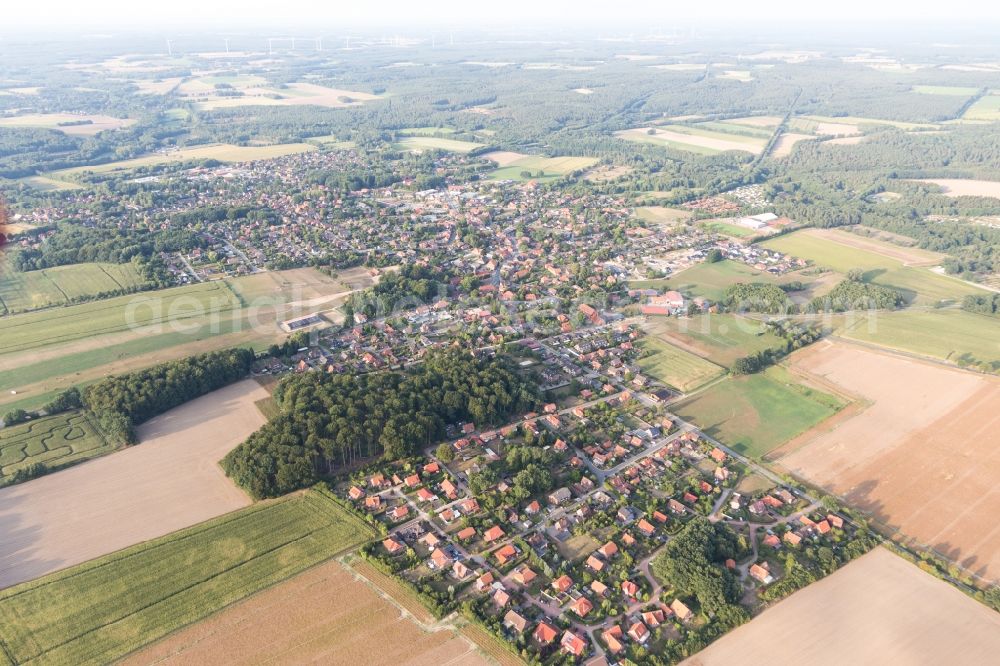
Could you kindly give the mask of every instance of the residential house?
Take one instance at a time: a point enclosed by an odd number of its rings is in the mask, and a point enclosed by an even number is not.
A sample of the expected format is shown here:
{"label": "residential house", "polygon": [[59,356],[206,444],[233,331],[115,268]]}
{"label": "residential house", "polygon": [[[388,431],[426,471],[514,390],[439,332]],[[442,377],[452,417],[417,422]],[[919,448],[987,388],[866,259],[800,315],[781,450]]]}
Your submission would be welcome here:
{"label": "residential house", "polygon": [[528,620],[513,610],[509,610],[504,617],[504,626],[509,629],[513,630],[520,634],[526,630],[528,625]]}

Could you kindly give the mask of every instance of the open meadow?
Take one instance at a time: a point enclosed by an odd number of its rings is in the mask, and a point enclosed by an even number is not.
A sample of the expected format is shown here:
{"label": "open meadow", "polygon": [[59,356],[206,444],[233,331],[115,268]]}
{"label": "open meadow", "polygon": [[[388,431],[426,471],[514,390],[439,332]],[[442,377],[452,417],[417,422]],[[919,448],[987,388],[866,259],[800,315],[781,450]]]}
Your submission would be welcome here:
{"label": "open meadow", "polygon": [[648,355],[643,356],[637,363],[643,372],[668,385],[684,393],[689,392],[724,374],[725,370],[709,361],[653,336],[647,336],[640,341],[640,346]]}
{"label": "open meadow", "polygon": [[124,172],[138,168],[166,164],[214,159],[222,162],[233,163],[269,159],[316,150],[316,145],[304,143],[293,143],[264,146],[241,146],[226,144],[216,144],[187,148],[180,148],[132,159],[116,161],[103,164],[69,168],[50,172],[47,176],[54,179],[70,178],[88,173],[101,174]]}
{"label": "open meadow", "polygon": [[936,185],[941,188],[942,194],[951,197],[970,196],[1000,198],[1000,182],[996,181],[965,179],[918,179],[918,182]]}
{"label": "open meadow", "polygon": [[960,301],[965,295],[986,293],[982,289],[970,283],[932,271],[929,266],[934,263],[933,254],[914,248],[906,248],[836,230],[807,229],[762,242],[763,246],[792,256],[809,260],[817,266],[826,268],[845,275],[852,269],[862,269],[868,282],[897,289],[908,303],[933,305],[942,302]]}
{"label": "open meadow", "polygon": [[730,377],[672,406],[670,410],[698,426],[709,435],[749,457],[759,458],[833,415],[846,404],[844,400],[801,381],[781,366],[773,366],[762,372],[745,376]]}
{"label": "open meadow", "polygon": [[450,152],[467,153],[485,146],[485,144],[467,141],[431,136],[407,136],[399,140],[395,146],[405,150],[442,150]]}
{"label": "open meadow", "polygon": [[994,372],[1000,371],[1000,318],[954,309],[933,309],[929,310],[905,310],[892,312],[864,314],[838,328],[837,333],[846,338],[939,359],[962,366],[975,366]]}
{"label": "open meadow", "polygon": [[663,127],[643,127],[620,131],[615,134],[624,139],[708,155],[730,150],[745,151],[756,155],[762,152],[767,142],[767,138],[748,133],[728,132],[687,125],[670,125]]}
{"label": "open meadow", "polygon": [[129,653],[326,560],[366,540],[373,532],[322,492],[313,490],[258,504],[196,526],[122,550],[50,576],[0,592],[0,664],[101,664],[114,662]]}
{"label": "open meadow", "polygon": [[86,412],[75,411],[44,417],[0,430],[0,486],[9,483],[11,475],[17,470],[40,462],[50,468],[58,468],[109,452],[113,450]]}
{"label": "open meadow", "polygon": [[253,403],[269,394],[253,380],[244,380],[186,403],[138,427],[139,444],[52,474],[0,490],[0,524],[4,538],[0,543],[0,588],[12,585],[178,530],[250,504],[250,499],[227,478],[217,463],[221,458],[266,421]]}
{"label": "open meadow", "polygon": [[809,297],[823,293],[833,285],[827,285],[825,280],[798,271],[779,276],[753,268],[744,263],[726,259],[715,263],[701,262],[668,277],[670,287],[692,297],[703,297],[715,302],[724,301],[727,288],[739,282],[765,282],[775,284],[782,284],[794,281],[799,281],[806,285],[806,291]]}
{"label": "open meadow", "polygon": [[136,290],[146,283],[133,264],[91,263],[74,264],[27,272],[16,271],[5,261],[0,260],[0,314],[13,314],[68,303],[75,299],[86,298],[122,290]]}
{"label": "open meadow", "polygon": [[1000,512],[1000,433],[1000,379],[955,369],[939,364],[841,342],[821,341],[791,356],[792,371],[831,383],[860,398],[866,407],[804,436],[782,451],[775,464],[836,495],[872,516],[879,527],[903,539],[912,539],[987,580],[1000,578],[1000,529],[986,518]]}
{"label": "open meadow", "polygon": [[[513,180],[518,181],[535,180],[543,182],[556,179],[561,176],[576,171],[585,170],[598,162],[597,158],[567,156],[551,157],[524,155],[506,152],[492,152],[484,154],[483,158],[496,162],[499,168],[490,173],[489,177],[494,180]],[[530,172],[530,176],[523,175]]]}
{"label": "open meadow", "polygon": [[123,119],[102,115],[83,115],[64,113],[34,113],[11,116],[0,117],[0,127],[26,127],[56,130],[68,135],[83,136],[92,136],[104,130],[114,130],[134,124],[135,119]]}
{"label": "open meadow", "polygon": [[976,666],[995,662],[1000,649],[1000,615],[888,550],[878,547],[827,577],[777,603],[748,623],[727,634],[684,662],[682,666],[772,666],[776,664],[807,664],[811,666],[842,666],[848,664],[873,664],[917,666],[937,666],[941,664]]}
{"label": "open meadow", "polygon": [[783,347],[784,341],[772,333],[765,331],[760,322],[733,314],[703,314],[692,317],[661,317],[649,318],[643,326],[648,335],[665,341],[701,356],[718,365],[729,368],[736,359],[767,349]]}
{"label": "open meadow", "polygon": [[363,579],[338,561],[329,561],[224,610],[126,658],[121,664],[131,666],[151,664],[229,664],[233,665],[318,663],[347,666],[362,664],[374,666],[436,666],[440,664],[467,664],[471,666],[485,666],[490,663],[452,629],[427,630],[407,612],[403,612]]}
{"label": "open meadow", "polygon": [[961,118],[964,120],[994,122],[1000,120],[1000,91],[994,89],[990,94],[984,96],[971,106]]}

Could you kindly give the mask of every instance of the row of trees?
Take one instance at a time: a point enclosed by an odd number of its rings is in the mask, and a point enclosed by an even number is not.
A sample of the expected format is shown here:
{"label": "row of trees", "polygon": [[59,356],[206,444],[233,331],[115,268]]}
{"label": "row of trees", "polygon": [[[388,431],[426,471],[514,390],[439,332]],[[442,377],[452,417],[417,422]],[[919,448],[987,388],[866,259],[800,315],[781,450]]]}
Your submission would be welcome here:
{"label": "row of trees", "polygon": [[170,409],[242,378],[248,374],[255,359],[253,350],[237,348],[231,350],[212,352],[160,364],[147,369],[119,376],[112,376],[85,388],[82,395],[82,405],[94,413],[106,435],[118,443],[133,444],[136,440],[134,427],[139,424]]}
{"label": "row of trees", "polygon": [[443,437],[448,424],[471,421],[479,425],[498,423],[516,412],[529,410],[537,401],[536,388],[517,376],[502,359],[480,360],[459,349],[432,351],[421,364],[404,372],[391,372],[352,376],[309,373],[287,377],[274,392],[281,413],[226,456],[222,464],[228,475],[255,497],[273,497],[315,483],[319,478],[362,459],[382,455],[390,459],[403,458]]}
{"label": "row of trees", "polygon": [[988,295],[969,295],[965,297],[962,303],[962,309],[971,312],[996,316],[1000,316],[1000,294],[995,293]]}
{"label": "row of trees", "polygon": [[826,295],[812,299],[804,309],[808,312],[842,312],[856,310],[885,309],[892,309],[901,306],[904,301],[902,294],[891,288],[864,282],[859,279],[848,279],[839,283]]}

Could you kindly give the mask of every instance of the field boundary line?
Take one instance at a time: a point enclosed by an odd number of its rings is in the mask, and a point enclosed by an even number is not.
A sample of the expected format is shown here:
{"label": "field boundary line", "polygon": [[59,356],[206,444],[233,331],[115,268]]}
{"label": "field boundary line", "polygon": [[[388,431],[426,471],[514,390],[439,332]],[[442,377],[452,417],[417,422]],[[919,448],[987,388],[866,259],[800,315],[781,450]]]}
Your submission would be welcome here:
{"label": "field boundary line", "polygon": [[125,289],[125,287],[106,270],[103,265],[99,263],[94,263],[113,283],[117,285],[119,289]]}

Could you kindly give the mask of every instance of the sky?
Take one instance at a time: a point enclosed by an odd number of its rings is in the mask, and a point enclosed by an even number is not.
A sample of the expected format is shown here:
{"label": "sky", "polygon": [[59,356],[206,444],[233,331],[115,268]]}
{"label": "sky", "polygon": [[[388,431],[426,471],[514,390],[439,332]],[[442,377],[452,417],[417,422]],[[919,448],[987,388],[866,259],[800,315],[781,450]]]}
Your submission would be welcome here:
{"label": "sky", "polygon": [[985,0],[909,0],[838,0],[834,2],[812,2],[808,0],[685,0],[504,0],[500,3],[471,0],[198,0],[168,0],[164,3],[135,0],[7,0],[0,11],[0,31],[45,28],[77,30],[104,28],[186,29],[271,26],[313,26],[327,30],[346,27],[404,27],[419,28],[449,25],[492,27],[559,23],[576,25],[611,26],[634,22],[635,26],[684,23],[705,27],[721,20],[729,22],[749,21],[757,25],[772,21],[821,25],[827,23],[916,22],[957,21],[970,24],[1000,22],[1000,2]]}

